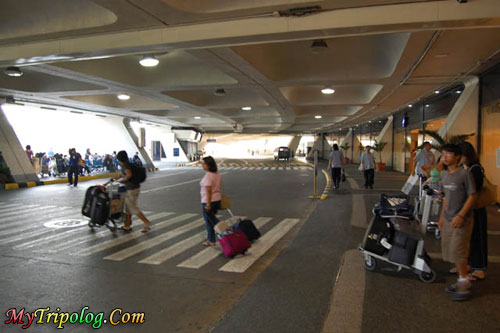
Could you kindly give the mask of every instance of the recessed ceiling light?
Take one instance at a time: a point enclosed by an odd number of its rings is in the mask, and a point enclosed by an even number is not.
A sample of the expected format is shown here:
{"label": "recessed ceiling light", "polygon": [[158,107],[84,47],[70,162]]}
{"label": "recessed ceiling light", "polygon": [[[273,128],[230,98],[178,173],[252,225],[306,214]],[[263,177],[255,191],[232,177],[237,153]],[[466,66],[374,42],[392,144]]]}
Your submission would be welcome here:
{"label": "recessed ceiling light", "polygon": [[21,68],[15,67],[7,67],[4,71],[5,74],[12,77],[19,77],[23,75],[23,72],[19,69]]}
{"label": "recessed ceiling light", "polygon": [[332,94],[336,91],[334,89],[328,86],[326,87],[325,87],[320,91],[324,94]]}
{"label": "recessed ceiling light", "polygon": [[240,108],[245,111],[249,111],[252,110],[252,107],[248,106],[243,106],[245,107]]}
{"label": "recessed ceiling light", "polygon": [[145,56],[138,62],[144,67],[154,67],[158,65],[159,61],[158,59],[157,59],[153,56]]}
{"label": "recessed ceiling light", "polygon": [[201,117],[197,116],[195,116],[194,119],[201,119]]}
{"label": "recessed ceiling light", "polygon": [[130,96],[126,94],[121,94],[117,95],[117,98],[121,100],[129,100],[130,98]]}
{"label": "recessed ceiling light", "polygon": [[316,119],[320,119],[323,117],[320,115],[316,115],[315,117]]}
{"label": "recessed ceiling light", "polygon": [[409,104],[408,107],[411,108],[414,106],[411,104]]}
{"label": "recessed ceiling light", "polygon": [[426,104],[425,107],[430,107],[430,105],[428,104]]}
{"label": "recessed ceiling light", "polygon": [[435,90],[434,92],[435,94],[439,94],[441,92],[439,90]]}
{"label": "recessed ceiling light", "polygon": [[371,123],[373,121],[369,120],[368,123]]}
{"label": "recessed ceiling light", "polygon": [[461,90],[457,90],[456,92],[457,94],[461,94],[463,92]]}
{"label": "recessed ceiling light", "polygon": [[226,94],[225,90],[222,88],[217,88],[214,93],[215,96],[225,96]]}

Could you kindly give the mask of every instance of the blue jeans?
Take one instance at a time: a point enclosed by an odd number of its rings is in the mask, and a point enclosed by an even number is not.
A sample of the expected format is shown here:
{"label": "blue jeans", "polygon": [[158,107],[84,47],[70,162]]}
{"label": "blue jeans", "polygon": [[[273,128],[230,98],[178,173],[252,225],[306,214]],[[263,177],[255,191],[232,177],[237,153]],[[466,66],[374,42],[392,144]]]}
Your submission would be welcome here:
{"label": "blue jeans", "polygon": [[221,201],[215,201],[210,204],[211,208],[209,212],[205,210],[206,203],[202,203],[202,208],[203,216],[205,221],[205,225],[207,232],[207,240],[210,242],[215,243],[216,241],[214,227],[219,221],[216,216],[217,211],[221,208],[220,207]]}

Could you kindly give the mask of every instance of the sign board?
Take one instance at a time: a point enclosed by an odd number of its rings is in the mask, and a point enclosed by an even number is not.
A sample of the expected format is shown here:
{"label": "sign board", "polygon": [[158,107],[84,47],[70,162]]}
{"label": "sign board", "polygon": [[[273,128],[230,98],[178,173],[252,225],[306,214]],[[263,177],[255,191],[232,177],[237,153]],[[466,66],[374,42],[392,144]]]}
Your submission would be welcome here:
{"label": "sign board", "polygon": [[212,142],[213,143],[217,142],[216,141],[216,139],[207,139],[207,142],[210,143]]}
{"label": "sign board", "polygon": [[174,157],[178,157],[179,155],[179,148],[173,148],[173,155]]}

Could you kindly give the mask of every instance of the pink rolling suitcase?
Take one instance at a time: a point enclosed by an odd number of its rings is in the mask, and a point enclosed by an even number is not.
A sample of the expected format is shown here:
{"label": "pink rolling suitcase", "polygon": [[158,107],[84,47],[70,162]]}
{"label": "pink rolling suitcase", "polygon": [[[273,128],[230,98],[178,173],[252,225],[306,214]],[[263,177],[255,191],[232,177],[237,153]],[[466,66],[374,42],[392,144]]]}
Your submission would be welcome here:
{"label": "pink rolling suitcase", "polygon": [[244,233],[240,231],[229,231],[225,232],[219,240],[224,255],[228,258],[232,258],[239,254],[244,254],[251,245]]}

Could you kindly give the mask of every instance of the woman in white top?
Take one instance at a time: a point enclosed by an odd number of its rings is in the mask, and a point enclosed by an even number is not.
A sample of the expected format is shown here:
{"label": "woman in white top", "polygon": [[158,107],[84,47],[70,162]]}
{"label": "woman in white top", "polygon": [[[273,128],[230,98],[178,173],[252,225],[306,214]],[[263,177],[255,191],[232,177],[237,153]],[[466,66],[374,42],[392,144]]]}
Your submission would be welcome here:
{"label": "woman in white top", "polygon": [[202,245],[207,246],[216,246],[216,241],[214,227],[219,221],[216,216],[217,211],[220,209],[221,197],[220,189],[222,180],[220,174],[217,170],[217,166],[215,160],[210,156],[203,158],[203,169],[206,173],[200,183],[201,191],[200,190],[203,216],[205,221],[205,225],[207,232],[207,241],[203,242]]}

